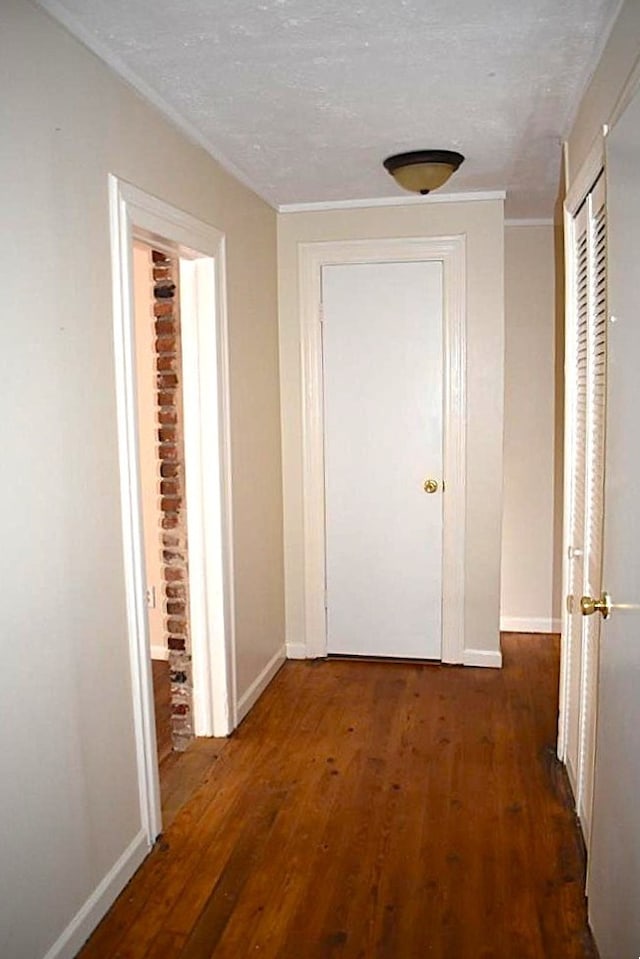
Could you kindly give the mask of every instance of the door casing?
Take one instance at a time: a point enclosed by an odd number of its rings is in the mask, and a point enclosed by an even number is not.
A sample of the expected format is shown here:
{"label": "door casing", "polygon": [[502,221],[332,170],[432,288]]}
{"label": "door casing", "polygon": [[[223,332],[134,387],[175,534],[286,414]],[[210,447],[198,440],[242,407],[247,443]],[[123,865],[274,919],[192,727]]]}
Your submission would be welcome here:
{"label": "door casing", "polygon": [[442,262],[444,287],[443,319],[443,477],[445,488],[443,500],[443,553],[442,662],[472,665],[497,665],[468,655],[464,650],[465,544],[466,507],[466,247],[464,235],[305,243],[299,245],[300,332],[302,373],[303,473],[304,513],[303,529],[305,634],[301,645],[307,658],[325,657],[327,653],[325,594],[326,549],[324,485],[325,481],[323,408],[321,275],[323,266],[359,263],[436,260]]}
{"label": "door casing", "polygon": [[145,596],[146,591],[138,455],[132,260],[134,238],[179,257],[180,265],[184,426],[188,514],[190,597],[189,612],[192,641],[195,733],[201,736],[227,736],[236,724],[235,641],[233,595],[233,563],[228,358],[225,281],[225,234],[110,174],[109,180],[115,363],[125,584],[141,821],[150,846],[162,829],[154,721],[153,693]]}

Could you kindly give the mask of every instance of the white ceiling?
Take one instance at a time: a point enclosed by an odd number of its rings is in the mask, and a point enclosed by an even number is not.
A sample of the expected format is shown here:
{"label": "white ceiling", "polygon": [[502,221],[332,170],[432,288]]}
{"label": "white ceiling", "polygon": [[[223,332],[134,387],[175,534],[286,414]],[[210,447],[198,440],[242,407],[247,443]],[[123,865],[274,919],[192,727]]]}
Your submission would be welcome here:
{"label": "white ceiling", "polygon": [[228,168],[274,205],[398,196],[402,193],[380,164],[390,153],[423,148],[456,149],[468,158],[445,189],[450,192],[507,190],[507,214],[512,217],[550,217],[558,188],[562,139],[565,135],[621,0],[40,0],[45,7],[182,126]]}

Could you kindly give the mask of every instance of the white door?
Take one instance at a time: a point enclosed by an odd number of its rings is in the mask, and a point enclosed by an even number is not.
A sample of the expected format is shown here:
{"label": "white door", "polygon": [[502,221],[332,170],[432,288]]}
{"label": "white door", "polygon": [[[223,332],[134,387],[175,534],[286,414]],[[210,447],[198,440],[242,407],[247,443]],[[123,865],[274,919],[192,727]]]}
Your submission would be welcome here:
{"label": "white door", "polygon": [[[443,279],[440,261],[355,264],[324,267],[322,273],[326,514],[327,649],[328,653],[438,659],[441,655],[442,556],[442,513]],[[438,483],[435,492],[424,492],[427,479]]]}
{"label": "white door", "polygon": [[604,583],[615,604],[610,618],[603,625],[601,643],[594,801],[588,887],[590,920],[602,959],[636,959],[640,954],[640,605],[640,448],[638,442],[638,418],[640,407],[640,99],[637,95],[607,138],[607,184],[609,219],[609,310],[613,321],[609,325],[609,368],[604,545]]}
{"label": "white door", "polygon": [[572,439],[569,460],[571,478],[566,547],[568,607],[566,620],[565,647],[568,669],[566,752],[565,757],[585,840],[589,844],[595,748],[595,728],[600,624],[595,618],[585,619],[580,612],[580,599],[583,594],[595,594],[601,591],[605,416],[606,407],[607,243],[604,175],[600,175],[571,224],[573,253],[573,276],[568,279],[573,301],[567,328],[568,388],[567,392],[568,426]]}

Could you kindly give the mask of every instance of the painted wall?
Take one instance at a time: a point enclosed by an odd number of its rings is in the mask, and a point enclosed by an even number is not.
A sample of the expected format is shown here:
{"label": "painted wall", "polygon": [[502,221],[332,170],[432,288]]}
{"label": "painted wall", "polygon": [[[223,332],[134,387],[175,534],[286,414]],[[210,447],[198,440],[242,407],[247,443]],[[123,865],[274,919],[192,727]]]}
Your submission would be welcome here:
{"label": "painted wall", "polygon": [[297,243],[315,241],[465,234],[467,243],[468,351],[468,432],[466,598],[466,648],[490,652],[498,650],[502,493],[504,306],[503,245],[503,202],[497,200],[467,203],[427,203],[423,205],[280,214],[278,221],[281,391],[282,411],[287,642],[296,646],[304,635],[303,580],[303,518],[300,348],[298,308]]}
{"label": "painted wall", "polygon": [[157,396],[154,340],[153,287],[151,255],[150,248],[140,243],[134,243],[133,260],[136,366],[139,456],[139,461],[144,533],[145,566],[147,589],[155,588],[156,602],[154,607],[148,607],[149,640],[153,659],[168,659],[167,640],[164,623],[162,589],[163,583],[163,569],[161,559],[158,460],[156,445],[157,423]]}
{"label": "painted wall", "polygon": [[567,143],[568,166],[567,171],[569,185],[573,182],[597,135],[601,132],[603,124],[610,122],[611,115],[626,82],[640,55],[640,3],[636,0],[625,0],[612,28],[596,70],[580,103]]}
{"label": "painted wall", "polygon": [[554,586],[561,577],[561,515],[556,457],[556,423],[563,410],[557,410],[556,381],[557,369],[556,346],[557,301],[556,294],[556,238],[553,224],[506,226],[505,231],[505,412],[501,614],[503,629],[525,632],[559,630],[560,596]]}
{"label": "painted wall", "polygon": [[126,628],[115,407],[107,176],[110,172],[226,231],[227,241],[238,678],[241,695],[284,642],[279,392],[276,302],[276,216],[271,209],[189,142],[88,51],[27,0],[3,0],[0,9],[0,69],[6,92],[0,105],[3,295],[6,308],[2,324],[3,468],[3,546],[0,579],[5,597],[2,628],[9,679],[1,697],[2,813],[0,824],[0,955],[17,959],[42,958],[140,831]]}

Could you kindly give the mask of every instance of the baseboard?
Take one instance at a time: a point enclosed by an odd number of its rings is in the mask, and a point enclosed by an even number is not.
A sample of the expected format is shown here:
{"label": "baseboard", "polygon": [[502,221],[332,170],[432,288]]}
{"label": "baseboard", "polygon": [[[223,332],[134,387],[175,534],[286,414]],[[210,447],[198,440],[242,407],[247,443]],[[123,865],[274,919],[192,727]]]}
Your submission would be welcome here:
{"label": "baseboard", "polygon": [[505,632],[534,633],[557,633],[561,631],[561,619],[543,618],[507,617],[501,617],[500,624],[500,631]]}
{"label": "baseboard", "polygon": [[73,959],[77,954],[127,883],[139,867],[150,851],[150,846],[145,831],[140,831],[112,868],[103,879],[44,957],[44,959]]}
{"label": "baseboard", "polygon": [[238,725],[247,714],[274,677],[286,660],[286,649],[283,645],[276,653],[261,672],[256,679],[238,701],[236,709],[236,725]]}
{"label": "baseboard", "polygon": [[502,655],[499,650],[491,651],[483,650],[465,649],[463,655],[463,665],[468,666],[492,668],[502,668]]}
{"label": "baseboard", "polygon": [[287,643],[286,648],[286,655],[288,659],[302,660],[307,658],[307,652],[306,645],[302,643]]}
{"label": "baseboard", "polygon": [[150,649],[151,659],[154,660],[158,660],[167,661],[169,657],[169,651],[167,647],[159,645],[151,645]]}

